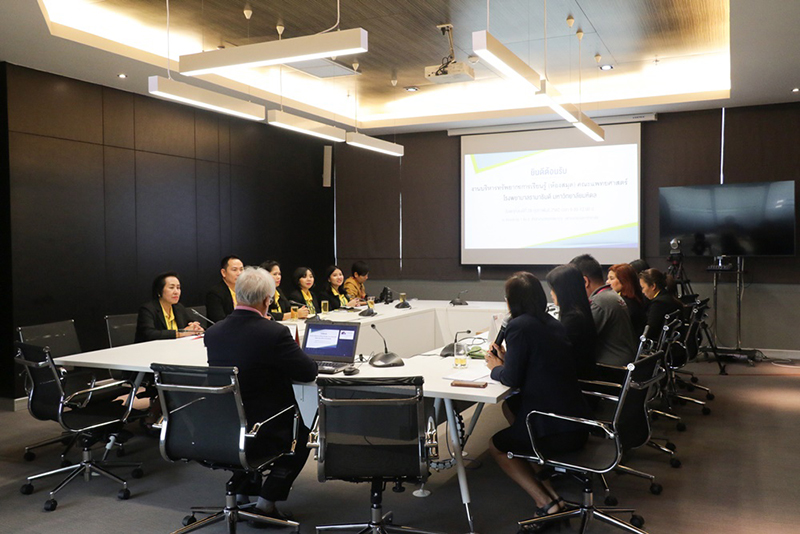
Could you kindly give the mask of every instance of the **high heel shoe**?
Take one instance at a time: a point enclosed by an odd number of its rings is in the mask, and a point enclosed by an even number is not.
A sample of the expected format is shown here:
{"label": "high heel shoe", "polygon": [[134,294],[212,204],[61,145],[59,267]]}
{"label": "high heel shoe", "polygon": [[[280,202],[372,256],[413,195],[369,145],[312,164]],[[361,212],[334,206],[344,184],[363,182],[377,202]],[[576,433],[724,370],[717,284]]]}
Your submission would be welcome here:
{"label": "high heel shoe", "polygon": [[[562,523],[566,523],[570,519],[566,518],[561,520],[555,520],[543,522],[538,522],[527,525],[521,526],[519,534],[536,533],[541,533],[555,527],[560,532]],[[559,498],[553,500],[545,506],[536,509],[534,518],[543,518],[547,516],[556,514],[564,511],[564,503],[563,499]]]}

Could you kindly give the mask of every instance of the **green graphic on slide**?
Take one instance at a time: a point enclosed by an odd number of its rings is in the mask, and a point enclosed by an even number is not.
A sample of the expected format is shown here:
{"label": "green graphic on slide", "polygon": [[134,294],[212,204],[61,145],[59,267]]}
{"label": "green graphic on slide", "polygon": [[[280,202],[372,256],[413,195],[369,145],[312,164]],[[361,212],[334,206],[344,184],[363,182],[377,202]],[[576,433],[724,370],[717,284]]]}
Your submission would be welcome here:
{"label": "green graphic on slide", "polygon": [[631,223],[589,232],[561,238],[549,241],[528,245],[524,248],[530,248],[557,243],[565,241],[609,232],[631,228],[638,227],[638,223],[636,222]]}
{"label": "green graphic on slide", "polygon": [[473,168],[474,173],[476,174],[493,169],[530,157],[534,156],[547,151],[548,150],[539,150],[533,152],[525,153],[521,156],[514,157],[510,159],[501,161],[484,167],[479,167],[478,164],[476,155],[469,155]]}

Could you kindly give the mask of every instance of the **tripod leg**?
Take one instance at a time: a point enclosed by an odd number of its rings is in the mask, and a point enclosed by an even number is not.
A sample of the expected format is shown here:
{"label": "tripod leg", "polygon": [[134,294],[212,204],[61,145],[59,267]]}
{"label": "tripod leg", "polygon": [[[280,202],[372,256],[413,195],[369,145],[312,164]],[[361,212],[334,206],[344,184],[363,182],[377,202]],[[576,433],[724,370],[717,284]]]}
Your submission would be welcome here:
{"label": "tripod leg", "polygon": [[727,370],[726,372],[725,366],[720,357],[715,343],[711,334],[708,326],[704,320],[701,324],[702,331],[705,335],[706,339],[708,343],[711,348],[719,367],[719,375],[727,375]]}

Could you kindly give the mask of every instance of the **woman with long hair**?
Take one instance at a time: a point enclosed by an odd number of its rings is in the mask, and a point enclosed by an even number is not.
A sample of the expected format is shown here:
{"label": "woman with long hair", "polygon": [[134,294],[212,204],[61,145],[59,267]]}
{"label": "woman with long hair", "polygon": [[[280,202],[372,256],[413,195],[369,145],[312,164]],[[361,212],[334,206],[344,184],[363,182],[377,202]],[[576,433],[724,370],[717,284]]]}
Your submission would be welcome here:
{"label": "woman with long hair", "polygon": [[[489,451],[507,475],[524,489],[536,503],[538,517],[563,511],[564,504],[548,480],[541,482],[535,477],[539,467],[523,459],[507,457],[509,451],[533,454],[526,421],[527,415],[534,410],[578,417],[588,417],[590,413],[579,386],[570,350],[570,345],[564,326],[547,313],[547,300],[540,281],[530,272],[517,272],[506,281],[505,294],[511,317],[506,329],[506,348],[494,344],[486,356],[486,362],[491,371],[491,377],[507,386],[520,389],[511,407],[511,426],[494,434]],[[564,452],[582,449],[588,437],[586,427],[562,420],[538,417],[533,420],[532,429],[539,449],[546,455],[555,451]]]}
{"label": "woman with long hair", "polygon": [[349,299],[344,289],[344,278],[342,269],[336,265],[331,265],[326,269],[325,276],[324,289],[319,293],[320,300],[327,300],[331,311],[344,307],[355,307],[360,303],[357,297]]}
{"label": "woman with long hair", "polygon": [[614,291],[618,293],[625,302],[629,313],[635,339],[637,344],[647,322],[647,313],[646,315],[647,302],[643,295],[635,268],[628,264],[614,264],[608,269],[607,283]]}
{"label": "woman with long hair", "polygon": [[566,329],[567,335],[572,345],[572,354],[576,369],[578,379],[591,379],[595,377],[595,363],[597,339],[596,329],[585,287],[585,282],[582,274],[575,266],[568,264],[559,266],[549,272],[546,279],[551,288],[551,294],[553,301],[560,309],[560,320]]}
{"label": "woman with long hair", "polygon": [[316,314],[320,311],[320,305],[318,295],[312,290],[315,280],[313,271],[309,268],[305,267],[297,267],[293,273],[292,279],[295,289],[287,296],[290,300],[306,306],[310,317]]}

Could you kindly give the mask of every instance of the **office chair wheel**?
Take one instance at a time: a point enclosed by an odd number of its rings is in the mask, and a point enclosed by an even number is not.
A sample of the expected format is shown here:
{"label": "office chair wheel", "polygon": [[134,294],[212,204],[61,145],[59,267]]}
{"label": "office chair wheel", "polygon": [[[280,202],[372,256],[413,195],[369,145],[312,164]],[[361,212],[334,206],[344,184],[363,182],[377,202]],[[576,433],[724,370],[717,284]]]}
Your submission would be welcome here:
{"label": "office chair wheel", "polygon": [[687,430],[686,424],[682,422],[678,422],[680,423],[677,423],[676,428],[678,431],[682,432]]}
{"label": "office chair wheel", "polygon": [[696,376],[692,376],[690,379],[692,383],[698,383],[699,380],[698,379]]}
{"label": "office chair wheel", "polygon": [[705,405],[702,409],[702,414],[704,415],[708,415],[711,413],[711,409],[706,406]]}
{"label": "office chair wheel", "polygon": [[24,495],[29,495],[33,493],[34,489],[33,485],[31,483],[27,483],[22,486],[21,485],[20,492]]}
{"label": "office chair wheel", "polygon": [[676,468],[680,468],[682,464],[680,460],[677,458],[673,457],[671,458],[670,459],[670,463],[671,467]]}
{"label": "office chair wheel", "polygon": [[57,507],[58,503],[55,499],[50,499],[45,502],[44,507],[44,511],[48,512],[55,511]]}
{"label": "office chair wheel", "polygon": [[123,500],[127,500],[129,499],[131,494],[129,489],[125,488],[119,491],[117,497],[118,495],[118,499]]}
{"label": "office chair wheel", "polygon": [[708,400],[713,400],[715,399],[715,395],[712,393],[707,393],[706,398]]}
{"label": "office chair wheel", "polygon": [[604,502],[606,506],[617,506],[618,504],[618,499],[614,496],[610,495],[605,497]]}
{"label": "office chair wheel", "polygon": [[182,523],[183,526],[188,526],[191,524],[195,523],[197,520],[195,516],[193,515],[188,515],[183,518]]}
{"label": "office chair wheel", "polygon": [[23,456],[24,460],[29,462],[34,460],[36,458],[36,454],[32,451],[26,451]]}
{"label": "office chair wheel", "polygon": [[677,448],[675,444],[671,442],[667,442],[665,445],[666,448],[671,451],[676,451]]}
{"label": "office chair wheel", "polygon": [[655,495],[659,495],[661,494],[663,490],[663,486],[660,484],[656,483],[652,483],[650,487],[650,492]]}
{"label": "office chair wheel", "polygon": [[645,522],[643,517],[635,514],[632,514],[630,523],[634,526],[638,528],[644,527],[643,526]]}

